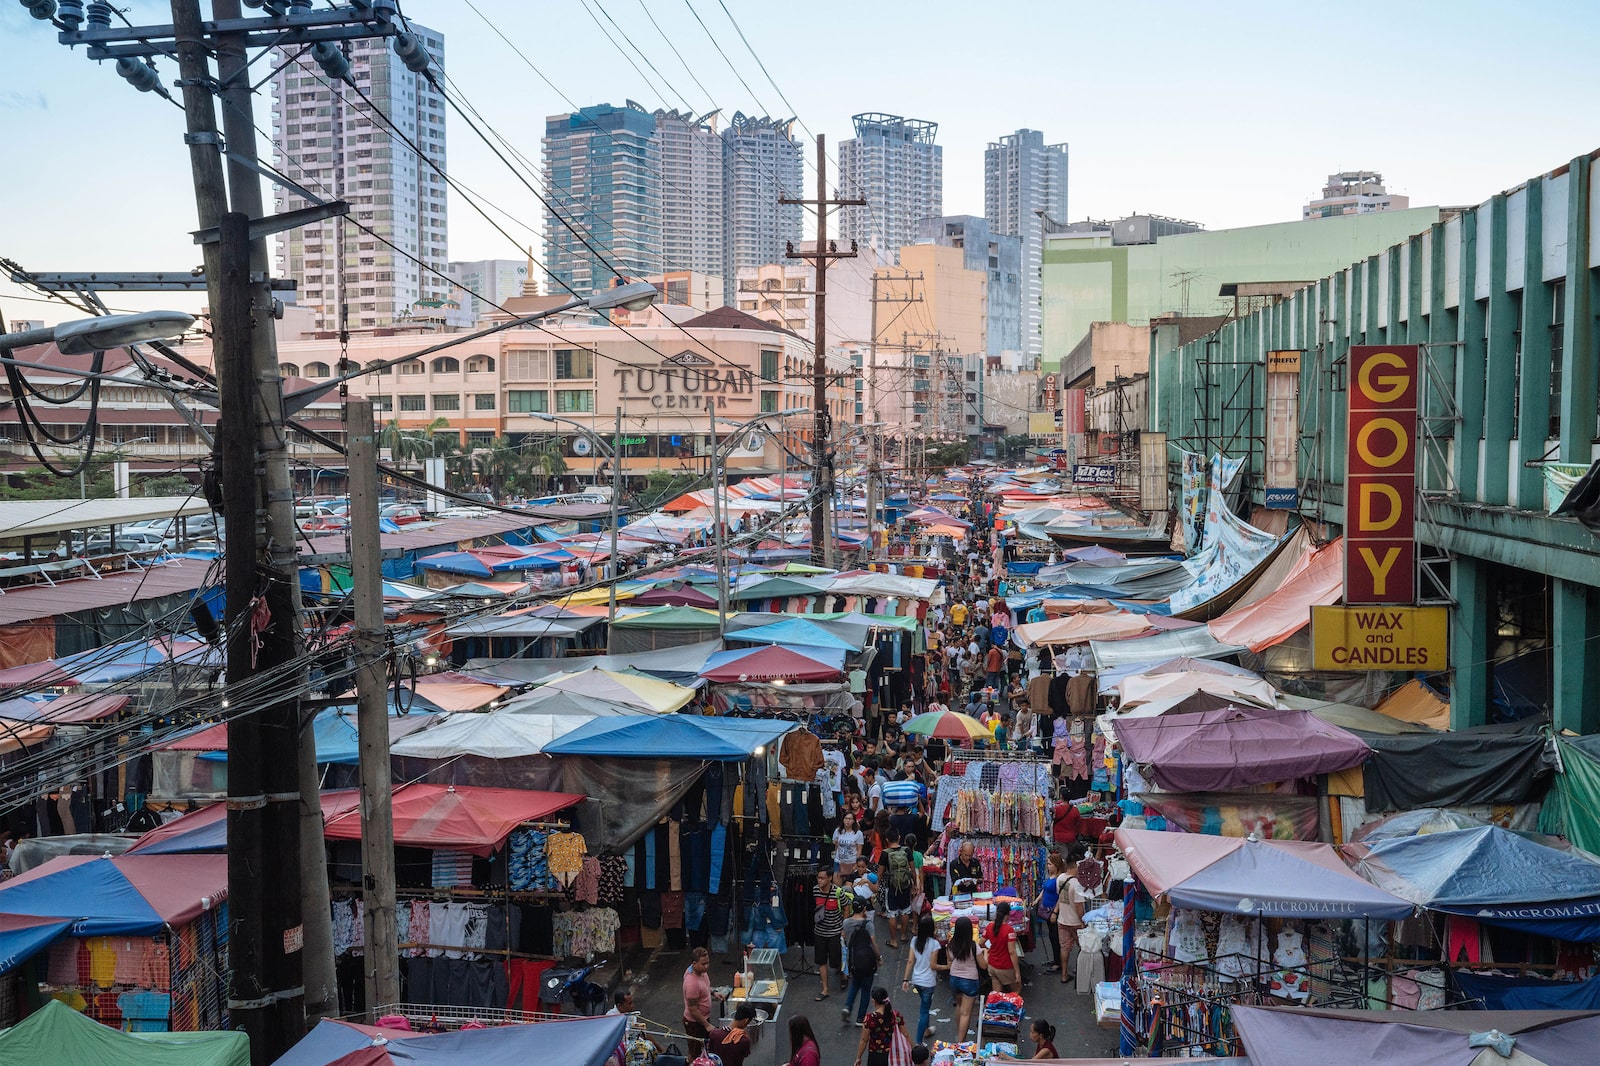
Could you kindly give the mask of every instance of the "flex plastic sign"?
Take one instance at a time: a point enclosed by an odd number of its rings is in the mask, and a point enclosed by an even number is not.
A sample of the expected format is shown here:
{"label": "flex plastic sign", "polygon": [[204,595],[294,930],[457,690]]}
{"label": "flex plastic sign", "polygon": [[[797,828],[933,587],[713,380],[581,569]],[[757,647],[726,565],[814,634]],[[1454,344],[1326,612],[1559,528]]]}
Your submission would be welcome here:
{"label": "flex plastic sign", "polygon": [[1414,520],[1419,350],[1417,345],[1353,346],[1349,354],[1345,538],[1345,603],[1350,604],[1407,604],[1415,601],[1415,567]]}
{"label": "flex plastic sign", "polygon": [[1340,671],[1441,671],[1447,667],[1448,608],[1441,607],[1382,607],[1316,606],[1311,609],[1314,670]]}

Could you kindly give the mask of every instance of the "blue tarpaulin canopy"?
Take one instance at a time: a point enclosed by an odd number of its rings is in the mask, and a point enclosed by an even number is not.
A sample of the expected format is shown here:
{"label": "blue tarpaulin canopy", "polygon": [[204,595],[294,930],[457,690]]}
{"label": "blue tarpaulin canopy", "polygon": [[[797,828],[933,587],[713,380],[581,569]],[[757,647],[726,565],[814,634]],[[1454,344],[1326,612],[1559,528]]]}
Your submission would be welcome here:
{"label": "blue tarpaulin canopy", "polygon": [[670,714],[656,716],[595,718],[543,748],[546,755],[575,755],[635,758],[688,758],[719,761],[738,761],[752,756],[757,748],[769,745],[799,725],[791,721]]}
{"label": "blue tarpaulin canopy", "polygon": [[753,628],[728,633],[725,638],[730,641],[808,646],[860,651],[863,645],[861,641],[838,635],[814,623],[798,619],[792,619]]}
{"label": "blue tarpaulin canopy", "polygon": [[330,1066],[334,1063],[386,1064],[403,1062],[412,1066],[449,1066],[470,1061],[474,1066],[524,1066],[528,1063],[559,1063],[565,1066],[604,1066],[622,1041],[630,1019],[625,1014],[598,1017],[459,1030],[434,1034],[417,1034],[393,1030],[381,1030],[345,1022],[324,1019],[272,1066]]}
{"label": "blue tarpaulin canopy", "polygon": [[1497,826],[1491,825],[1380,841],[1359,861],[1359,871],[1370,881],[1427,908],[1469,916],[1483,922],[1535,932],[1573,942],[1600,941],[1600,865],[1580,855],[1554,849]]}

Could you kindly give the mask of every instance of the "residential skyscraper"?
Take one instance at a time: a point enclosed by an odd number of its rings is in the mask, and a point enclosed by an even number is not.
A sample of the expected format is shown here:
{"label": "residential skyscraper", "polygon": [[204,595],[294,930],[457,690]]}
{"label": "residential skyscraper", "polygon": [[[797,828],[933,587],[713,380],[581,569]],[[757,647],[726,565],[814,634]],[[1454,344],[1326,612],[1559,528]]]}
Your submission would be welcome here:
{"label": "residential skyscraper", "polygon": [[[416,318],[442,318],[452,285],[447,278],[447,194],[444,179],[346,90],[336,93],[308,55],[278,53],[274,63],[285,64],[272,78],[272,119],[276,166],[317,196],[348,201],[351,218],[371,228],[377,237],[335,218],[290,229],[278,237],[277,273],[298,282],[297,302],[316,308],[317,329],[339,329],[342,319],[351,329],[368,329]],[[446,107],[442,94],[426,79],[406,69],[383,37],[350,41],[351,72],[361,91],[441,170],[446,169]],[[442,70],[445,42],[439,33],[412,22],[411,28]],[[275,210],[282,212],[311,206],[305,199],[275,185]]]}
{"label": "residential skyscraper", "polygon": [[1036,360],[1042,355],[1041,261],[1046,215],[1054,223],[1066,223],[1068,206],[1068,144],[1045,145],[1042,132],[1021,128],[989,145],[985,153],[985,214],[994,232],[1021,237],[1021,352],[1025,360]]}
{"label": "residential skyscraper", "polygon": [[734,274],[784,260],[787,242],[799,242],[802,234],[802,208],[798,205],[782,205],[778,201],[783,198],[797,198],[803,195],[802,145],[792,134],[794,119],[775,119],[736,112],[721,136],[728,147],[726,200],[730,225],[730,255]]}
{"label": "residential skyscraper", "polygon": [[556,211],[547,206],[544,215],[545,258],[553,293],[567,287],[582,297],[608,286],[614,272],[633,279],[663,272],[661,154],[655,115],[630,102],[627,106],[598,105],[547,118],[543,147],[543,176]]}
{"label": "residential skyscraper", "polygon": [[730,228],[726,179],[728,147],[715,129],[716,113],[700,116],[687,112],[659,109],[654,112],[660,161],[662,263],[665,271],[691,271],[724,279],[723,291],[731,287],[733,274],[729,259]]}
{"label": "residential skyscraper", "polygon": [[839,239],[856,241],[898,261],[898,249],[915,242],[917,220],[942,214],[942,147],[935,143],[938,124],[934,122],[878,113],[866,113],[854,115],[855,137],[839,143],[838,191],[844,198],[865,198],[867,205],[840,208]]}

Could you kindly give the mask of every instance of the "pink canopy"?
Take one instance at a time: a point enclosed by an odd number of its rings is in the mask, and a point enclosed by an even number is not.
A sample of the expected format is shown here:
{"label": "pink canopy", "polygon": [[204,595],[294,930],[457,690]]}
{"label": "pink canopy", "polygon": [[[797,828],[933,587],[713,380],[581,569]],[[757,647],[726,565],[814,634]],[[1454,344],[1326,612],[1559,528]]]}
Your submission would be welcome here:
{"label": "pink canopy", "polygon": [[1200,713],[1120,720],[1115,725],[1118,741],[1133,761],[1151,767],[1148,776],[1164,790],[1182,792],[1227,790],[1338,771],[1361,765],[1371,753],[1367,745],[1352,733],[1328,724],[1306,711],[1232,706]]}
{"label": "pink canopy", "polygon": [[842,673],[838,668],[781,646],[773,645],[756,650],[703,672],[699,676],[710,682],[769,681],[775,680],[813,682],[838,681]]}
{"label": "pink canopy", "polygon": [[1282,585],[1271,593],[1242,607],[1237,607],[1210,622],[1209,627],[1213,637],[1223,644],[1247,647],[1256,653],[1274,646],[1289,638],[1309,623],[1310,607],[1331,605],[1337,602],[1343,591],[1344,542],[1341,538],[1299,558]]}

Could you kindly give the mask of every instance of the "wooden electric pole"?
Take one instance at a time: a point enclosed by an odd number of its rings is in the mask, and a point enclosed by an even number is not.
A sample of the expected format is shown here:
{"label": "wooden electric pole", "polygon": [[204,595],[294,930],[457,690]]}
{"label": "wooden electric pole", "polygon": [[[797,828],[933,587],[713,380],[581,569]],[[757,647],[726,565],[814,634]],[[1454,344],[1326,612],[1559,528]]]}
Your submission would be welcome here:
{"label": "wooden electric pole", "polygon": [[351,501],[351,575],[354,614],[361,813],[366,984],[368,1015],[375,1020],[380,1014],[375,1008],[400,1002],[395,871],[387,695],[388,636],[383,611],[376,434],[371,400],[350,399],[346,404]]}
{"label": "wooden electric pole", "polygon": [[827,270],[832,260],[856,257],[854,245],[847,251],[838,251],[827,238],[829,209],[841,206],[865,206],[865,199],[829,198],[827,193],[825,135],[817,134],[817,190],[815,199],[781,198],[779,204],[811,206],[816,212],[816,241],[812,252],[788,250],[787,258],[811,260],[815,273],[814,332],[812,370],[814,430],[813,491],[810,514],[812,560],[819,565],[833,567],[834,543],[828,532],[828,513],[833,504],[833,458],[828,440],[831,428],[827,397],[828,373],[826,354],[826,290]]}

